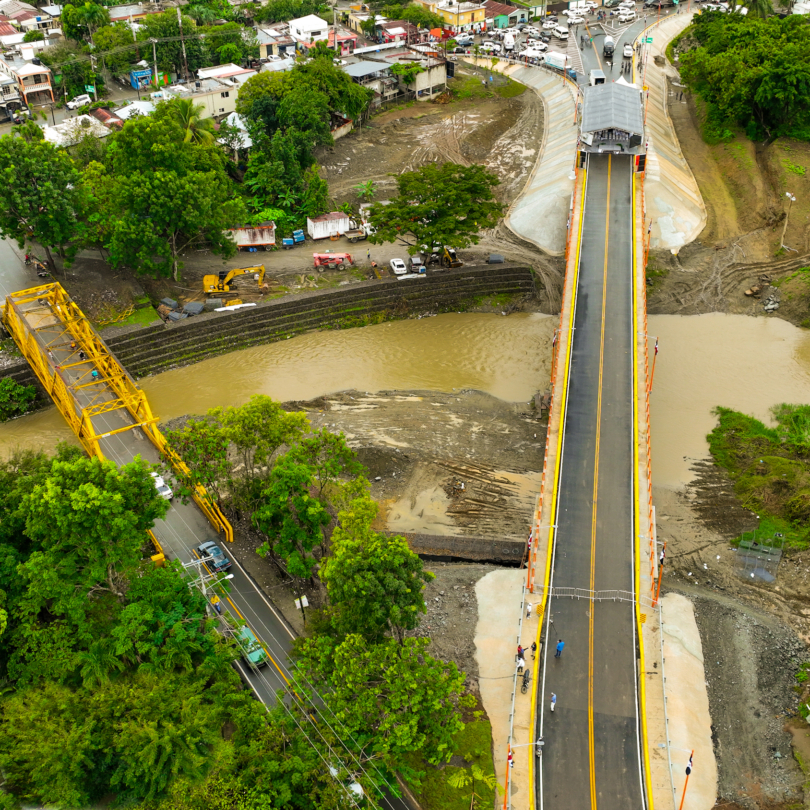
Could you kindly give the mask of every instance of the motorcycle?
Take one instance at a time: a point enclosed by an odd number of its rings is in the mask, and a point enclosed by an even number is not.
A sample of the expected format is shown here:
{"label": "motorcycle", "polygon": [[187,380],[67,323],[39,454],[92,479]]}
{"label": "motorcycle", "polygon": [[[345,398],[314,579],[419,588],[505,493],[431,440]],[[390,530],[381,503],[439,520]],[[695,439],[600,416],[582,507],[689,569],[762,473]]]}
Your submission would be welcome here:
{"label": "motorcycle", "polygon": [[528,690],[529,685],[531,680],[531,671],[528,667],[524,671],[522,680],[521,689],[521,693],[525,694]]}

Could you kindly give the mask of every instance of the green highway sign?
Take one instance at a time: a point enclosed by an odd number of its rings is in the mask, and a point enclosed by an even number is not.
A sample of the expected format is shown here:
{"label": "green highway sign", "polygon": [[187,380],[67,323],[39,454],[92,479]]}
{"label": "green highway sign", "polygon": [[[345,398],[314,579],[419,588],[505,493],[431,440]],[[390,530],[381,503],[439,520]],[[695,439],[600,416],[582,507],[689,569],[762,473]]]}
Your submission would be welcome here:
{"label": "green highway sign", "polygon": [[653,38],[651,37],[645,37],[643,41],[646,43],[651,43],[653,42]]}

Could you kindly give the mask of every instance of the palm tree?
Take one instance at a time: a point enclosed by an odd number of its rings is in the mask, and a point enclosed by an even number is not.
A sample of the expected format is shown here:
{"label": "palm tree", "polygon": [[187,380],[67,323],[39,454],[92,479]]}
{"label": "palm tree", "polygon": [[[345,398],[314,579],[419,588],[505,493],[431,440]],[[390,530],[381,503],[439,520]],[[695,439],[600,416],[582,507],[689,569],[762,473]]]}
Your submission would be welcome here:
{"label": "palm tree", "polygon": [[216,11],[209,6],[201,5],[194,5],[185,12],[190,17],[202,25],[211,25],[217,17]]}
{"label": "palm tree", "polygon": [[197,104],[191,99],[184,99],[174,98],[169,103],[172,107],[172,117],[180,125],[184,132],[184,142],[192,142],[203,145],[211,144],[214,140],[215,133],[213,120],[209,118],[202,118],[201,114],[204,108],[202,104]]}
{"label": "palm tree", "polygon": [[79,7],[76,15],[81,24],[87,27],[89,34],[91,45],[93,33],[101,27],[110,23],[110,19],[109,14],[105,8],[95,3],[85,2],[83,6]]}
{"label": "palm tree", "polygon": [[771,0],[748,0],[745,3],[751,16],[763,19],[774,13]]}

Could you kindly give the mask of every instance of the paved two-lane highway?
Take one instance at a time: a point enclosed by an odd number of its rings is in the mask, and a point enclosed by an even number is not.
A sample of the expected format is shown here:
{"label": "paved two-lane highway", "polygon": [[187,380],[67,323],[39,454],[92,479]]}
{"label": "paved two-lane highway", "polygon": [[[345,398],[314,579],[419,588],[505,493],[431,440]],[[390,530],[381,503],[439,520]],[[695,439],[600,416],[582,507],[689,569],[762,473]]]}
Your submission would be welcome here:
{"label": "paved two-lane highway", "polygon": [[[632,202],[631,198],[632,158],[628,156],[593,155],[589,158],[562,463],[560,473],[553,587],[601,591],[608,590],[633,591],[633,554],[632,461],[633,433]],[[638,728],[634,607],[632,602],[605,602],[586,599],[551,598],[549,602],[550,621],[544,655],[544,688],[537,693],[543,705],[537,708],[545,741],[542,776],[537,782],[538,806],[562,810],[627,810],[644,807]],[[561,658],[554,658],[558,638],[566,642]],[[549,712],[550,693],[557,695],[556,712]]]}

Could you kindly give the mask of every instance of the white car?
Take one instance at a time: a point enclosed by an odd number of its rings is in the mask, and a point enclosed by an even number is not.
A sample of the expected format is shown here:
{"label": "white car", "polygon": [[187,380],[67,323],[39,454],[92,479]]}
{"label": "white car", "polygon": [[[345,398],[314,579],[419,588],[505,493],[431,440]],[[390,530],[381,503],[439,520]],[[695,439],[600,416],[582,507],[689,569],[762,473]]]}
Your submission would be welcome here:
{"label": "white car", "polygon": [[617,9],[621,12],[623,10],[635,10],[635,3],[630,0],[622,0]]}
{"label": "white car", "polygon": [[536,27],[528,26],[523,29],[522,34],[529,36],[539,36],[540,32]]}
{"label": "white car", "polygon": [[584,4],[586,8],[592,9],[596,9],[600,6],[599,5],[595,0],[586,0],[585,4]]}
{"label": "white car", "polygon": [[542,25],[543,30],[550,31],[555,29],[558,23],[548,20],[550,21],[544,21]]}
{"label": "white car", "polygon": [[390,260],[389,265],[393,273],[398,276],[406,274],[408,271],[404,261],[398,258]]}
{"label": "white car", "polygon": [[165,482],[163,478],[157,472],[151,472],[150,474],[153,478],[156,489],[161,497],[166,500],[171,501],[173,497],[173,492],[169,486]]}
{"label": "white car", "polygon": [[78,109],[79,107],[87,105],[92,103],[91,97],[87,94],[84,94],[77,96],[70,101],[66,105],[68,109],[73,110]]}
{"label": "white car", "polygon": [[574,15],[568,17],[568,25],[574,25],[581,24],[585,22],[584,18],[579,16],[572,16]]}
{"label": "white car", "polygon": [[557,26],[553,32],[553,35],[557,38],[561,40],[567,40],[569,37],[569,33],[567,29]]}
{"label": "white car", "polygon": [[618,23],[633,22],[636,18],[635,11],[622,11],[618,16]]}
{"label": "white car", "polygon": [[527,42],[527,47],[533,49],[531,50],[542,52],[548,50],[548,45],[544,42],[532,39]]}
{"label": "white car", "polygon": [[623,47],[623,54],[624,58],[632,58],[634,53],[633,47],[631,43],[625,43]]}
{"label": "white car", "polygon": [[492,42],[484,42],[480,47],[481,51],[498,54],[501,54],[502,48],[500,44]]}

